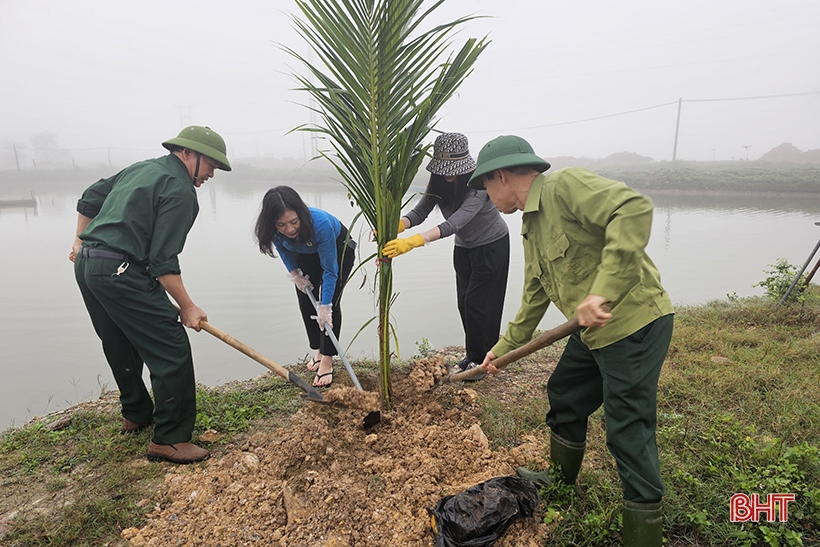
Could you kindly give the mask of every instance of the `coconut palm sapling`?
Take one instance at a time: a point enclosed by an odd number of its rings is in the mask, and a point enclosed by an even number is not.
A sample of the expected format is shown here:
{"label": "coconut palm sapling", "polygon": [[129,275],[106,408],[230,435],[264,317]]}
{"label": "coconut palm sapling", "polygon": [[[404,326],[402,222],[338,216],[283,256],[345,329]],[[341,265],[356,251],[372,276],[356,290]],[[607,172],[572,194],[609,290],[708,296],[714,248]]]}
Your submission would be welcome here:
{"label": "coconut palm sapling", "polygon": [[384,406],[389,410],[391,405],[390,366],[391,351],[390,338],[396,334],[390,320],[390,309],[396,297],[392,289],[392,263],[381,254],[384,244],[396,237],[404,198],[430,147],[423,143],[435,124],[437,113],[469,74],[477,58],[487,45],[486,39],[468,39],[455,54],[450,51],[454,30],[476,17],[468,16],[423,29],[444,0],[433,1],[426,9],[424,0],[296,0],[304,18],[293,16],[293,23],[322,63],[313,63],[291,48],[281,46],[306,67],[308,75],[293,74],[301,89],[309,93],[316,106],[309,107],[318,114],[319,123],[298,129],[319,134],[331,147],[318,152],[333,164],[345,186],[375,234],[377,245],[378,274],[377,280],[380,392]]}

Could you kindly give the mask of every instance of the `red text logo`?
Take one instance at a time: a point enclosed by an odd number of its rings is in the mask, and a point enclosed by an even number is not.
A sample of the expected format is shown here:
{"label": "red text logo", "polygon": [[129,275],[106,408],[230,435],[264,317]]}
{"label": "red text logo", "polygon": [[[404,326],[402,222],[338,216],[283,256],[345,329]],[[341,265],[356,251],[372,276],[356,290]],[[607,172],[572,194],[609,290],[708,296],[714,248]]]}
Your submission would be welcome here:
{"label": "red text logo", "polygon": [[788,503],[795,500],[795,495],[791,493],[766,494],[765,503],[758,494],[747,495],[742,493],[735,493],[730,500],[730,522],[758,522],[760,515],[764,514],[764,520],[770,522],[779,521],[785,523],[788,519]]}

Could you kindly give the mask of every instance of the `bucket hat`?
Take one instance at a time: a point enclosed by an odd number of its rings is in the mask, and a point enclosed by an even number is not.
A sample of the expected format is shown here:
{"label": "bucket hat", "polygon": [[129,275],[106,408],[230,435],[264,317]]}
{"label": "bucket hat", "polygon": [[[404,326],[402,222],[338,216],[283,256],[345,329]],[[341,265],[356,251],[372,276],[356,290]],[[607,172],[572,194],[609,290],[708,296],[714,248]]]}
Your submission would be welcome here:
{"label": "bucket hat", "polygon": [[188,126],[181,131],[177,137],[163,142],[161,145],[170,151],[175,146],[180,146],[198,152],[207,156],[220,164],[220,169],[227,171],[231,171],[231,167],[226,154],[226,145],[224,139],[217,133],[208,127],[196,126]]}
{"label": "bucket hat", "polygon": [[475,160],[469,155],[469,145],[467,137],[460,133],[445,133],[438,136],[435,140],[433,158],[426,167],[428,171],[436,175],[445,176],[457,176],[470,173],[476,168]]}
{"label": "bucket hat", "polygon": [[529,165],[541,173],[550,168],[550,164],[535,154],[531,145],[523,138],[516,136],[504,135],[496,138],[486,143],[479,153],[476,168],[468,183],[470,187],[477,189],[484,189],[483,175],[495,170],[509,167]]}

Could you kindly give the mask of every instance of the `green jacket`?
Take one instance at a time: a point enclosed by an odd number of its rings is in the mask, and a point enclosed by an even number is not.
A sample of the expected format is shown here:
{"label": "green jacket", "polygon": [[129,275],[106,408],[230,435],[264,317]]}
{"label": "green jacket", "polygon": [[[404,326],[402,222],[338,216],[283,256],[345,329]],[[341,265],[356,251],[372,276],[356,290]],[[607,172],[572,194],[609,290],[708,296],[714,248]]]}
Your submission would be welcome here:
{"label": "green jacket", "polygon": [[147,266],[151,277],[157,277],[167,274],[180,274],[178,255],[183,249],[188,233],[193,225],[199,210],[195,187],[182,161],[174,155],[170,155],[136,163],[112,177],[98,181],[86,189],[77,205],[77,212],[93,219],[79,237],[88,247],[104,247],[122,252],[134,258],[137,263]]}
{"label": "green jacket", "polygon": [[650,236],[653,208],[649,199],[622,183],[610,180],[583,168],[567,168],[548,175],[538,175],[532,183],[522,217],[525,275],[521,307],[502,339],[491,349],[497,357],[528,342],[551,302],[568,318],[575,317],[577,307],[588,294],[607,297],[613,316],[604,328],[584,328],[581,339],[592,349],[599,349],[625,338],[660,317],[674,312],[669,296],[661,285],[659,271],[644,251]]}

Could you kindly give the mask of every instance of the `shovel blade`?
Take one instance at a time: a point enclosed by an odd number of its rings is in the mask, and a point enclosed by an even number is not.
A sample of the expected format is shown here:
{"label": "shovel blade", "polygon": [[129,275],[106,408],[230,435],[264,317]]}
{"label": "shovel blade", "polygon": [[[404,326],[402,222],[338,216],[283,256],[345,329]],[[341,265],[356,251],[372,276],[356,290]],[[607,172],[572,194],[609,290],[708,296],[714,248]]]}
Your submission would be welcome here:
{"label": "shovel blade", "polygon": [[302,397],[310,401],[323,403],[326,402],[320,392],[314,387],[306,382],[291,371],[288,371],[288,381],[300,388],[303,392]]}

